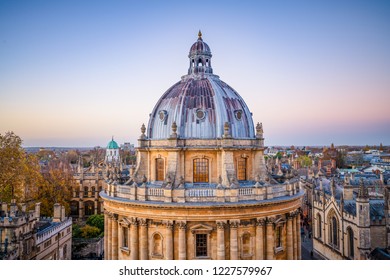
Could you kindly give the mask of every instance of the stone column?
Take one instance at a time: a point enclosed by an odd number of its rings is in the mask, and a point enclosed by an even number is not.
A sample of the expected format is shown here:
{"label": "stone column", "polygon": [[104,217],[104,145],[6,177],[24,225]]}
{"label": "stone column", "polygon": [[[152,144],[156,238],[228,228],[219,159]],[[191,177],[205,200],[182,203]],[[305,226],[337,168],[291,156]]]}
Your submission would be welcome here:
{"label": "stone column", "polygon": [[263,260],[264,258],[264,229],[265,219],[257,219],[256,224],[256,237],[255,248],[256,260]]}
{"label": "stone column", "polygon": [[296,220],[297,228],[297,259],[300,260],[301,260],[301,242],[300,227],[301,229],[300,224],[300,212],[298,212]]}
{"label": "stone column", "polygon": [[84,216],[84,203],[82,199],[83,198],[80,198],[79,203],[79,219],[82,219]]}
{"label": "stone column", "polygon": [[269,260],[273,260],[274,258],[274,218],[267,218],[266,227],[266,259]]}
{"label": "stone column", "polygon": [[217,226],[217,259],[220,260],[225,260],[225,241],[224,236],[225,232],[224,231],[226,221],[218,221],[216,222]]}
{"label": "stone column", "polygon": [[148,227],[147,220],[145,219],[141,219],[139,220],[140,230],[140,260],[148,260]]}
{"label": "stone column", "polygon": [[166,260],[173,260],[173,221],[168,220],[164,222],[166,226],[166,233],[165,237],[166,241]]}
{"label": "stone column", "polygon": [[108,221],[107,232],[108,230],[107,239],[107,259],[110,260],[112,259],[112,218],[109,216],[107,220]]}
{"label": "stone column", "polygon": [[94,214],[97,215],[98,213],[97,209],[98,211],[98,201],[95,197],[94,206]]}
{"label": "stone column", "polygon": [[108,260],[108,228],[108,214],[105,210],[104,217],[104,256],[105,260]]}
{"label": "stone column", "polygon": [[131,220],[130,235],[130,259],[133,260],[138,260],[138,250],[139,246],[138,235],[138,222],[136,218],[132,218]]}
{"label": "stone column", "polygon": [[117,260],[118,260],[118,215],[114,214],[112,218],[112,258],[110,259]]}
{"label": "stone column", "polygon": [[185,221],[181,221],[178,223],[179,229],[179,260],[185,260],[187,259],[186,254],[186,223]]}
{"label": "stone column", "polygon": [[237,260],[238,258],[238,243],[237,232],[237,228],[239,224],[239,220],[232,220],[229,222],[230,226],[230,260]]}
{"label": "stone column", "polygon": [[293,219],[291,215],[288,215],[287,220],[287,259],[289,260],[293,260],[293,223]]}
{"label": "stone column", "polygon": [[296,260],[297,258],[297,236],[301,234],[298,232],[299,228],[297,230],[296,221],[296,215],[294,214],[292,223],[293,239],[293,259]]}

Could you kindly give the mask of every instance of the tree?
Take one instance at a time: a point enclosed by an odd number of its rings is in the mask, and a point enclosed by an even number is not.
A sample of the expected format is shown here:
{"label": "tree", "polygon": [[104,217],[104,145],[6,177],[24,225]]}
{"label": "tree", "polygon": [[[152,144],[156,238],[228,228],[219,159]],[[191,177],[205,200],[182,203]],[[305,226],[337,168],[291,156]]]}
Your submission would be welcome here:
{"label": "tree", "polygon": [[312,165],[312,161],[311,158],[306,155],[301,155],[303,156],[299,156],[298,159],[299,162],[302,167],[308,167]]}
{"label": "tree", "polygon": [[41,185],[35,194],[35,200],[41,202],[41,215],[51,216],[53,212],[53,208],[55,203],[59,203],[65,207],[66,213],[69,213],[70,209],[69,203],[71,199],[72,195],[72,191],[75,186],[75,181],[70,171],[60,165],[50,164],[48,171],[43,174],[43,181]]}
{"label": "tree", "polygon": [[40,169],[38,159],[33,155],[28,155],[22,147],[22,141],[20,137],[11,132],[4,133],[4,135],[0,134],[0,201],[9,203],[13,197],[18,202],[29,202],[32,198],[32,193],[37,186],[42,182],[42,177],[40,173]]}
{"label": "tree", "polygon": [[99,228],[93,226],[87,225],[85,225],[85,226],[81,228],[81,237],[84,238],[88,239],[89,238],[94,238],[98,237],[101,233],[99,229]]}
{"label": "tree", "polygon": [[87,219],[86,224],[92,226],[99,228],[100,232],[104,232],[104,215],[102,214],[98,214],[96,215],[92,215]]}

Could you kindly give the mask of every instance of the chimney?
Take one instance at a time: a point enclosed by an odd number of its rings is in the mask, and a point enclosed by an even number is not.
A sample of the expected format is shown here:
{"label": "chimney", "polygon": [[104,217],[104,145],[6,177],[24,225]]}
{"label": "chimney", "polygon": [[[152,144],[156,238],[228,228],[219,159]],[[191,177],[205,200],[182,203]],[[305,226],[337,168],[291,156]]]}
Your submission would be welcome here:
{"label": "chimney", "polygon": [[40,204],[42,203],[38,202],[40,203],[36,203],[35,206],[35,215],[38,221],[40,220]]}
{"label": "chimney", "polygon": [[383,185],[385,183],[383,175],[383,172],[380,172],[380,180],[382,183]]}
{"label": "chimney", "polygon": [[61,206],[61,221],[64,221],[65,219],[65,206]]}
{"label": "chimney", "polygon": [[26,203],[22,203],[21,206],[21,210],[24,214],[26,211]]}
{"label": "chimney", "polygon": [[54,206],[54,211],[53,222],[60,222],[61,220],[61,205],[59,203],[55,203]]}

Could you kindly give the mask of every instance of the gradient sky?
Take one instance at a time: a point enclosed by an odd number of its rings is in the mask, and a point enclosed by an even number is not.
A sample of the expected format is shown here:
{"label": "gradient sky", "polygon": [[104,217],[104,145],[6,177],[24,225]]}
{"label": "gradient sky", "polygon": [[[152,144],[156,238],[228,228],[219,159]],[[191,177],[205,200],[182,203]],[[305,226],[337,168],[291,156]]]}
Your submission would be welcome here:
{"label": "gradient sky", "polygon": [[0,134],[11,130],[23,138],[25,146],[105,146],[113,134],[118,143],[129,142],[136,143],[142,123],[147,124],[149,115],[160,96],[183,75],[187,73],[189,47],[196,41],[198,30],[202,30],[204,40],[211,47],[214,73],[231,86],[243,97],[253,114],[254,122],[263,122],[266,145],[312,145],[373,144],[390,145],[390,1],[186,1],[33,1],[1,0],[0,5]]}

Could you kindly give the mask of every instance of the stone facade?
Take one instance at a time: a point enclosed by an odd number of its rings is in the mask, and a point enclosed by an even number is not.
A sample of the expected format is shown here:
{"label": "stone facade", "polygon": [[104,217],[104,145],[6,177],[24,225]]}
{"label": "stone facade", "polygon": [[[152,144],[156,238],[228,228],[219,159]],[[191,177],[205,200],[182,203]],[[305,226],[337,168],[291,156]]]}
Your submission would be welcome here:
{"label": "stone facade", "polygon": [[104,181],[103,172],[105,169],[102,164],[100,166],[93,162],[89,168],[83,168],[81,159],[77,167],[76,171],[74,174],[74,178],[78,184],[78,188],[74,189],[72,198],[71,203],[71,218],[76,219],[82,220],[89,217],[90,215],[99,214],[103,214],[103,203],[100,197],[99,198],[99,193],[103,188]]}
{"label": "stone facade", "polygon": [[385,195],[379,198],[377,194],[369,195],[368,187],[365,184],[362,178],[358,186],[351,184],[347,177],[342,193],[332,192],[328,192],[323,188],[321,182],[320,189],[313,189],[313,246],[314,254],[323,259],[355,259],[364,260],[369,258],[370,252],[377,248],[389,248],[390,244],[390,239],[388,234],[390,227],[388,215],[389,204],[388,191],[387,186],[384,185],[378,186],[385,189]]}
{"label": "stone facade", "polygon": [[51,260],[71,260],[72,232],[72,220],[65,217],[65,208],[58,204],[54,205],[54,218],[44,218],[40,217],[40,203],[35,204],[35,210],[27,212],[24,203],[19,210],[16,204],[12,202],[8,210],[7,203],[2,203],[0,219],[0,259],[14,260],[18,259]]}

